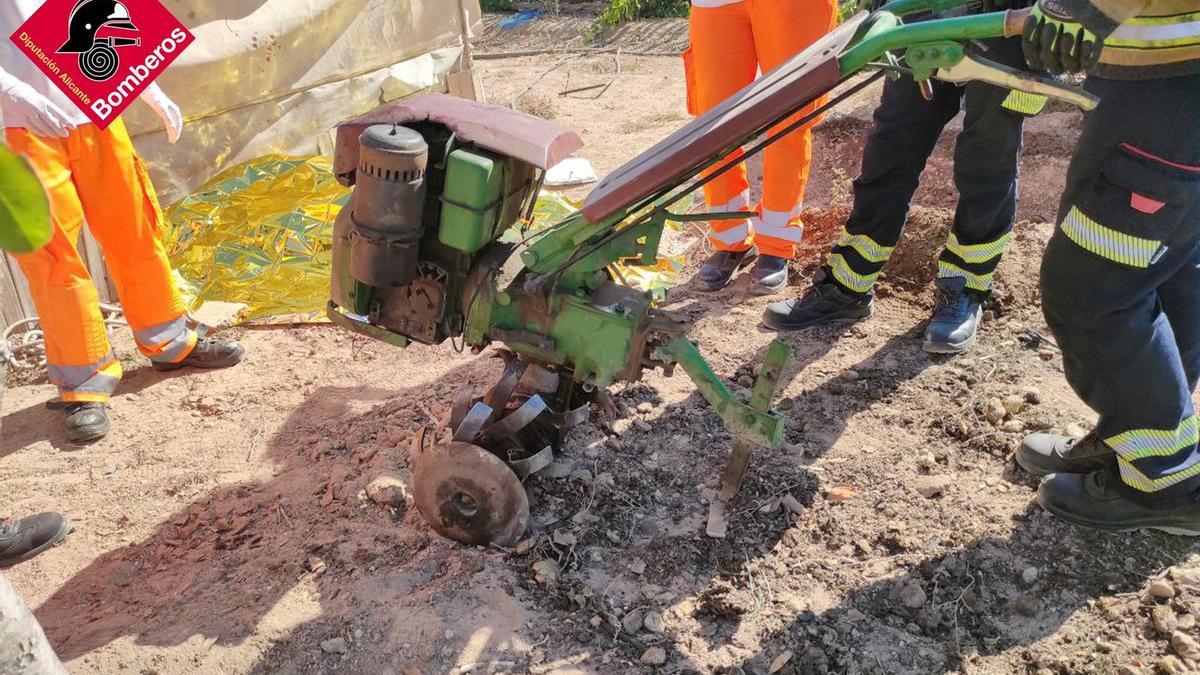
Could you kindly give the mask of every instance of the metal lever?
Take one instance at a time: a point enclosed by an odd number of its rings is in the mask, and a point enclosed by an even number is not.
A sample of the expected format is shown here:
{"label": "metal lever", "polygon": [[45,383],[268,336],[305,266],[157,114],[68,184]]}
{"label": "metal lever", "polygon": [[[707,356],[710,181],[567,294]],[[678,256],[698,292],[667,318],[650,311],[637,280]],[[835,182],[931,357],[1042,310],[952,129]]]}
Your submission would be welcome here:
{"label": "metal lever", "polygon": [[933,76],[940,80],[953,83],[965,83],[971,81],[985,82],[1006,88],[1049,97],[1065,101],[1087,111],[1093,110],[1098,104],[1099,98],[1078,88],[1067,86],[1050,79],[1028,73],[967,53],[959,62],[949,68],[939,68]]}

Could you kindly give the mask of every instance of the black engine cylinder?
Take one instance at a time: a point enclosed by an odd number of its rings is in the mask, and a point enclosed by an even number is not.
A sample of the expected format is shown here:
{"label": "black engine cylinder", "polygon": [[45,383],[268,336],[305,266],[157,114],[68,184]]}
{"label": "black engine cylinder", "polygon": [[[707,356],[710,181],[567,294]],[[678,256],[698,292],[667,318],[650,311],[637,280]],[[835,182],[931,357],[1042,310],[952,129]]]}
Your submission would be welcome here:
{"label": "black engine cylinder", "polygon": [[418,132],[403,126],[377,125],[367,129],[361,136],[360,164],[356,174],[351,233],[351,275],[364,284],[383,288],[407,286],[415,279],[419,253],[419,244],[423,231],[423,212],[426,194],[425,175],[428,159],[428,144]]}

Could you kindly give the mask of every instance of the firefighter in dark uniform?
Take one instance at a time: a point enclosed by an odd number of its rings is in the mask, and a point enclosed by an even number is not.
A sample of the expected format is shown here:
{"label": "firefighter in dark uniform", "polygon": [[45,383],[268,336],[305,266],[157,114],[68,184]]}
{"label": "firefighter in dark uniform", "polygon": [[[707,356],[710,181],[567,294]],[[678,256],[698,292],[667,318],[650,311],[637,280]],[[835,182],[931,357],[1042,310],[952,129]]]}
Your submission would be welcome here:
{"label": "firefighter in dark uniform", "polygon": [[1089,70],[1087,88],[1101,97],[1099,107],[1086,117],[1080,141],[1070,164],[1057,227],[1045,254],[1041,272],[1044,312],[1062,350],[1066,377],[1079,396],[1100,415],[1095,432],[1079,440],[1038,433],[1024,440],[1016,456],[1023,468],[1043,478],[1037,499],[1044,509],[1076,524],[1110,530],[1154,529],[1200,537],[1200,461],[1197,420],[1191,397],[1200,379],[1200,0],[1041,0],[1026,26],[1024,41],[1030,65],[1054,72]]}
{"label": "firefighter in dark uniform", "polygon": [[[962,86],[932,80],[932,100],[925,100],[911,76],[885,82],[880,104],[874,114],[874,125],[864,149],[861,174],[854,182],[854,204],[842,234],[812,286],[802,297],[769,305],[762,320],[766,326],[783,332],[812,326],[855,321],[872,315],[874,285],[900,238],[922,171],[946,125],[965,109],[963,128],[956,141],[953,177],[960,196],[949,238],[938,260],[937,302],[925,335],[924,349],[937,353],[959,353],[975,343],[983,303],[991,291],[994,272],[1010,239],[1016,209],[1018,168],[1024,117],[1039,113],[1046,104],[1046,98],[975,81]],[[1025,70],[1020,38],[984,40],[982,57],[1006,65]],[[1007,9],[1010,5],[988,2],[987,10]]]}

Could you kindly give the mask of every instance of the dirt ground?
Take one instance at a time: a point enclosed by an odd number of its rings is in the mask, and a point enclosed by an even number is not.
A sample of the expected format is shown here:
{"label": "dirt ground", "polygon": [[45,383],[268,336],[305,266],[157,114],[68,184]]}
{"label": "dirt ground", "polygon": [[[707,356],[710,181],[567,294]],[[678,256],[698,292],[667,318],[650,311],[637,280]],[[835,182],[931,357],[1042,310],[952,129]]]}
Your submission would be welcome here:
{"label": "dirt ground", "polygon": [[[1154,534],[1103,535],[1059,524],[1032,504],[1034,481],[1013,468],[1009,452],[1025,430],[1085,430],[1094,418],[1065,385],[1057,351],[1025,340],[1028,331],[1047,333],[1038,308],[1037,268],[1080,115],[1063,109],[1029,123],[1018,231],[1001,268],[978,346],[961,358],[930,358],[919,349],[937,253],[952,213],[952,128],[929,164],[906,237],[886,273],[875,317],[849,329],[818,330],[785,336],[795,351],[779,405],[789,416],[786,447],[755,455],[723,541],[704,536],[704,517],[732,441],[682,373],[614,389],[622,415],[611,433],[589,424],[573,433],[556,465],[529,481],[535,528],[516,551],[465,548],[435,536],[413,508],[379,506],[365,491],[377,476],[404,476],[415,433],[436,424],[463,383],[487,388],[500,371],[498,360],[425,346],[399,350],[326,327],[239,331],[250,357],[228,372],[164,374],[149,369],[123,334],[119,347],[128,375],[112,404],[113,434],[86,449],[65,443],[46,383],[10,388],[4,404],[0,481],[6,514],[60,509],[77,528],[65,544],[9,572],[72,671],[114,673],[710,673],[1182,673],[1200,663],[1195,616],[1200,615],[1200,567],[1190,541]],[[681,66],[676,58],[620,55],[620,76],[597,101],[558,93],[614,78],[614,54],[579,56],[534,80],[565,57],[552,55],[479,62],[488,98],[561,121],[584,135],[587,156],[603,175],[685,122]],[[810,236],[792,283],[803,286],[843,217],[874,100],[863,95],[819,127],[808,203]],[[689,289],[694,264],[667,303],[695,321],[693,334],[720,375],[743,388],[772,338],[757,323],[767,299],[748,295],[744,281],[714,296]],[[703,256],[703,237],[691,230],[674,236],[672,246]],[[1009,403],[1008,419],[988,422],[983,410],[998,401]]]}

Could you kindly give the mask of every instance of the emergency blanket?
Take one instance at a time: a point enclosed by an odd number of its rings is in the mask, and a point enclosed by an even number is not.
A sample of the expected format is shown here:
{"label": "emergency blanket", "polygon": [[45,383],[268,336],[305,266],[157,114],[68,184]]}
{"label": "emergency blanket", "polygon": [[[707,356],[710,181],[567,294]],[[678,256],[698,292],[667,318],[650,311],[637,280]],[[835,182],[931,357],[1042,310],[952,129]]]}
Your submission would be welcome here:
{"label": "emergency blanket", "polygon": [[[239,317],[242,322],[258,325],[322,322],[329,296],[334,220],[350,199],[351,191],[337,184],[328,157],[270,155],[229,169],[166,210],[165,246],[190,312],[209,301],[246,304],[247,308]],[[616,265],[615,274],[634,287],[650,291],[661,301],[683,267],[683,256],[663,257],[655,267]],[[505,236],[518,240],[574,214],[581,207],[560,194],[544,191],[539,196],[531,222]]]}
{"label": "emergency blanket", "polygon": [[269,156],[229,169],[166,211],[168,226],[165,245],[190,312],[207,301],[242,303],[248,306],[241,319],[254,323],[300,323],[322,321],[329,296],[333,222],[341,208],[348,202],[351,192],[337,183],[328,158]]}

